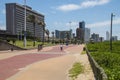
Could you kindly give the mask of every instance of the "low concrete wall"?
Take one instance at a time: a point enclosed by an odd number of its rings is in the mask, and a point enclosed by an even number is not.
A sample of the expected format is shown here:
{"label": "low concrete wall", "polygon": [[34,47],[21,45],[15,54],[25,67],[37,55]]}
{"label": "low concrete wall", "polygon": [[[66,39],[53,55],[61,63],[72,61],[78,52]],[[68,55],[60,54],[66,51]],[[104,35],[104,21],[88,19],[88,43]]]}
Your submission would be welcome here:
{"label": "low concrete wall", "polygon": [[94,75],[96,79],[97,80],[108,80],[107,76],[104,71],[103,68],[100,67],[90,54],[87,48],[86,49],[86,53],[87,51],[88,58],[90,62]]}
{"label": "low concrete wall", "polygon": [[21,48],[17,46],[10,44],[4,41],[0,41],[0,48],[1,52],[3,50],[27,50],[25,49]]}

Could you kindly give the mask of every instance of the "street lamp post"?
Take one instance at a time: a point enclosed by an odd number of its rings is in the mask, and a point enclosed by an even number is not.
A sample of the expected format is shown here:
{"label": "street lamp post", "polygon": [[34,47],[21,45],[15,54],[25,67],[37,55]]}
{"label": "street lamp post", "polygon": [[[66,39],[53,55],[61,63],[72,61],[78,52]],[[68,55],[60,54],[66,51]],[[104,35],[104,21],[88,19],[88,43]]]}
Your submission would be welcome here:
{"label": "street lamp post", "polygon": [[20,32],[21,36],[21,41],[22,39],[22,22],[21,25],[21,34]]}
{"label": "street lamp post", "polygon": [[45,41],[45,24],[43,24],[43,45]]}
{"label": "street lamp post", "polygon": [[52,32],[52,43],[54,43],[54,32]]}
{"label": "street lamp post", "polygon": [[110,51],[112,51],[112,27],[113,17],[115,16],[112,12],[111,15],[111,22],[110,35]]}
{"label": "street lamp post", "polygon": [[43,38],[42,41],[44,45],[45,39],[45,27],[46,25],[44,21],[39,23],[43,26]]}
{"label": "street lamp post", "polygon": [[69,22],[70,26],[70,31],[69,36],[70,34],[70,41],[72,37],[72,33],[71,24],[72,22],[71,21]]}
{"label": "street lamp post", "polygon": [[24,22],[24,46],[26,49],[26,0],[24,0],[24,5],[25,9],[24,18],[25,19]]}
{"label": "street lamp post", "polygon": [[69,22],[70,26],[70,31],[71,29],[71,24],[72,22],[71,21]]}

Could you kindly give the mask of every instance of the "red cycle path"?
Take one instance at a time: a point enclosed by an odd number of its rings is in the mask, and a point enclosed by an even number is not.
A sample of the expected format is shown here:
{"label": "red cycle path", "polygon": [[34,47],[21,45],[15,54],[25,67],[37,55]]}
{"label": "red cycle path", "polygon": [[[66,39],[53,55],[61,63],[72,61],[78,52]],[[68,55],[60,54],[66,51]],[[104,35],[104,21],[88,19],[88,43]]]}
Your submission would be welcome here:
{"label": "red cycle path", "polygon": [[75,45],[63,46],[63,51],[60,50],[60,45],[54,47],[50,50],[44,52],[60,52],[65,53],[65,51],[64,50],[70,47],[73,47]]}
{"label": "red cycle path", "polygon": [[37,54],[33,53],[35,54],[25,54],[19,55],[12,57],[6,59],[0,60],[0,80],[5,80],[10,77],[16,73],[22,68],[23,68],[28,65],[38,61],[43,60],[50,58],[60,56],[64,54]]}
{"label": "red cycle path", "polygon": [[33,55],[32,52],[28,52],[32,54],[23,54],[11,57],[6,59],[0,60],[0,80],[5,80],[15,74],[19,71],[21,70],[19,69],[26,67],[26,66],[38,61],[44,60],[49,58],[61,56],[64,54],[52,54],[53,51],[54,52],[60,52],[65,53],[64,49],[68,49],[66,48],[71,47],[74,45],[68,45],[70,46],[65,46],[63,47],[63,51],[60,50],[60,46],[56,46],[51,49],[52,50],[44,51],[46,52],[50,52],[51,54],[37,54],[33,52]]}

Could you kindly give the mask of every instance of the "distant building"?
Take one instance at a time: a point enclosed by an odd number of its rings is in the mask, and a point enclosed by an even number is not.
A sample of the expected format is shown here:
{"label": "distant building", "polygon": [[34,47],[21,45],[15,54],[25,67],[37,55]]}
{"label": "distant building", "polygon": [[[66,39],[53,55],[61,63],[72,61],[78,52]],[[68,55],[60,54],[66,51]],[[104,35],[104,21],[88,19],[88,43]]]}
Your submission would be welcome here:
{"label": "distant building", "polygon": [[70,39],[71,37],[71,32],[72,34],[71,30],[69,31],[63,31],[55,30],[55,33],[56,39]]}
{"label": "distant building", "polygon": [[79,22],[79,28],[84,29],[85,29],[85,22],[83,21],[81,22]]}
{"label": "distant building", "polygon": [[118,37],[116,36],[112,36],[112,40],[114,41],[117,41],[118,39]]}
{"label": "distant building", "polygon": [[104,41],[104,37],[99,37],[99,41],[102,42]]}
{"label": "distant building", "polygon": [[5,38],[6,36],[6,30],[0,30],[0,38]]}
{"label": "distant building", "polygon": [[76,29],[76,38],[80,40],[82,42],[84,42],[85,32],[85,22],[83,21],[81,22],[79,22],[79,28]]}
{"label": "distant building", "polygon": [[[6,27],[8,33],[12,35],[16,35],[23,34],[24,30],[24,26],[25,22],[24,17],[25,19],[25,7],[26,6],[15,3],[7,3],[6,6],[6,25],[7,29]],[[26,17],[30,16],[28,15],[32,15],[36,16],[39,21],[44,22],[44,15],[41,14],[33,10],[32,9],[31,7],[27,6],[26,7]],[[35,37],[41,38],[42,39],[44,35],[44,31],[43,31],[45,26],[41,25],[38,25],[36,22],[35,27]],[[26,33],[27,31],[26,35],[29,36],[27,35],[31,36],[34,36],[34,28],[33,23],[26,21]]]}
{"label": "distant building", "polygon": [[73,35],[73,38],[75,38],[75,33],[71,34]]}
{"label": "distant building", "polygon": [[76,31],[76,38],[82,42],[84,42],[84,33],[82,29],[81,28],[77,28]]}
{"label": "distant building", "polygon": [[110,39],[110,35],[108,31],[106,31],[106,40],[109,41]]}
{"label": "distant building", "polygon": [[73,36],[72,30],[71,28],[69,34],[70,32],[69,36],[70,34],[70,39],[74,37]]}
{"label": "distant building", "polygon": [[94,34],[91,35],[91,39],[95,42],[99,42],[99,34],[92,33]]}
{"label": "distant building", "polygon": [[85,33],[84,42],[87,43],[90,41],[90,29],[89,28],[85,28]]}
{"label": "distant building", "polygon": [[0,34],[6,34],[6,30],[0,30]]}

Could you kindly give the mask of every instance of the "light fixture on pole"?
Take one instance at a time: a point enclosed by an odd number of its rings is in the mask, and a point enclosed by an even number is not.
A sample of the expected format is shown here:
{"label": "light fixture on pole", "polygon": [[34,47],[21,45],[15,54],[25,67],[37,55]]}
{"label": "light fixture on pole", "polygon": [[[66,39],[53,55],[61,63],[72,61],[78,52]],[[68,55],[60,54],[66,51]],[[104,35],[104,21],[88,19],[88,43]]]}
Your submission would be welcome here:
{"label": "light fixture on pole", "polygon": [[24,46],[26,49],[26,0],[24,0],[24,5],[25,9],[24,16]]}
{"label": "light fixture on pole", "polygon": [[69,36],[70,34],[70,40],[72,36],[72,34],[71,24],[72,22],[71,21],[69,22],[70,26],[70,32]]}
{"label": "light fixture on pole", "polygon": [[72,22],[71,21],[69,22],[70,26],[70,31],[71,29],[71,24]]}
{"label": "light fixture on pole", "polygon": [[110,35],[110,51],[112,51],[112,27],[113,17],[115,16],[112,12],[111,15],[111,22]]}
{"label": "light fixture on pole", "polygon": [[45,24],[46,23],[42,22],[43,30],[43,45],[45,41]]}

